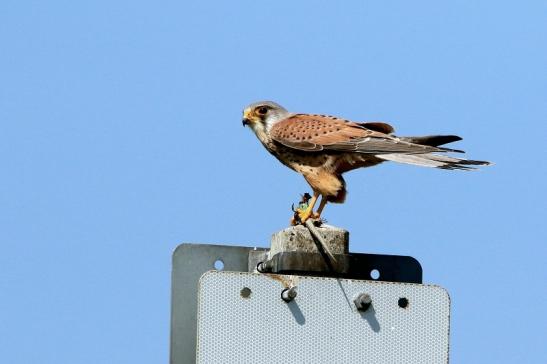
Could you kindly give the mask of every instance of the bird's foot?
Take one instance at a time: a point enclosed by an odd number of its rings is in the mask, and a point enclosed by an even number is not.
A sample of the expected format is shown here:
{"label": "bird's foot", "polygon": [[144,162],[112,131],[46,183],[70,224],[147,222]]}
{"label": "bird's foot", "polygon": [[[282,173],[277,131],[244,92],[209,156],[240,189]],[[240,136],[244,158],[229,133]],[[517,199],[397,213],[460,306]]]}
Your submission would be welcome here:
{"label": "bird's foot", "polygon": [[318,219],[321,217],[316,213],[315,213],[310,209],[309,208],[305,210],[296,209],[294,216],[291,219],[291,225],[296,226],[294,225],[304,224],[309,219]]}
{"label": "bird's foot", "polygon": [[291,208],[294,214],[291,220],[291,225],[305,224],[308,219],[315,219],[319,218],[319,214],[313,212],[314,206],[317,200],[318,194],[315,192],[313,198],[309,193],[305,193],[301,196],[301,200],[299,203],[297,208],[295,209],[293,204]]}

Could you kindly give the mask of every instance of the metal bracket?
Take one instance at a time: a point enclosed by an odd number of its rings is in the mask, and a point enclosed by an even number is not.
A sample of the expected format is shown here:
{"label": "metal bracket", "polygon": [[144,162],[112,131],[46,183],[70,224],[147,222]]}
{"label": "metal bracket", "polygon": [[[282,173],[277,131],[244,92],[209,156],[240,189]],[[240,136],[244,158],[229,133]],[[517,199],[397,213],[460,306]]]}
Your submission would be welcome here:
{"label": "metal bracket", "polygon": [[275,255],[269,260],[259,263],[257,267],[259,272],[268,273],[299,275],[306,275],[339,278],[372,280],[407,283],[422,283],[422,268],[419,262],[414,258],[407,256],[352,253],[334,255],[335,261],[331,262],[322,254],[303,252],[283,252]]}

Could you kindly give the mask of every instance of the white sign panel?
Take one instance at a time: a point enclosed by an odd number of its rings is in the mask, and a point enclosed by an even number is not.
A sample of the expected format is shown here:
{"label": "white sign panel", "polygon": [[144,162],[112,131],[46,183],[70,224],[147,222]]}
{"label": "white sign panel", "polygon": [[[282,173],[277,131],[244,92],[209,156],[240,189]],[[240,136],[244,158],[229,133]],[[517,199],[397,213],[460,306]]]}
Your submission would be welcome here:
{"label": "white sign panel", "polygon": [[[450,301],[447,292],[439,286],[429,285],[266,274],[209,271],[200,278],[199,288],[197,349],[197,363],[386,363],[448,363]],[[365,312],[357,310],[354,300],[361,294],[368,294],[373,302]],[[281,291],[295,286],[296,298],[288,303],[281,298]]]}

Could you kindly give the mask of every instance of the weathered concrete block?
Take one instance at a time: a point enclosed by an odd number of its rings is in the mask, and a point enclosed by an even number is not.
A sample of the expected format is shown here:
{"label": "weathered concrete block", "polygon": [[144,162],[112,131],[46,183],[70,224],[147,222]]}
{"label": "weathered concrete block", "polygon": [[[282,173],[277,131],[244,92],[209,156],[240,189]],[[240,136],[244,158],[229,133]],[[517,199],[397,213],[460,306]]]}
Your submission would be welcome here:
{"label": "weathered concrete block", "polygon": [[[294,251],[320,253],[309,230],[305,226],[297,225],[280,231],[273,234],[271,241],[271,246],[269,254],[269,258],[273,257],[276,253]],[[323,225],[317,229],[324,238],[326,243],[332,254],[347,254],[349,251],[349,231],[340,228],[328,225]]]}

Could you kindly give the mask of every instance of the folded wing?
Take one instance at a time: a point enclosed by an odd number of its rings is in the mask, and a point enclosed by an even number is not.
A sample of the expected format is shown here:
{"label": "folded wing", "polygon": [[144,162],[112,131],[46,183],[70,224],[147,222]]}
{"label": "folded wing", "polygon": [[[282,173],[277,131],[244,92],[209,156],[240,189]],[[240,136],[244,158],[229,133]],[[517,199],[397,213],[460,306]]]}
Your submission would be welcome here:
{"label": "folded wing", "polygon": [[389,154],[394,153],[417,154],[448,151],[446,149],[430,145],[415,144],[410,141],[380,131],[380,130],[393,132],[393,128],[389,124],[381,123],[357,123],[333,117],[319,115],[297,114],[275,124],[270,131],[270,136],[276,141],[288,147],[304,151],[314,152],[319,151],[329,151],[352,152],[368,154]]}

